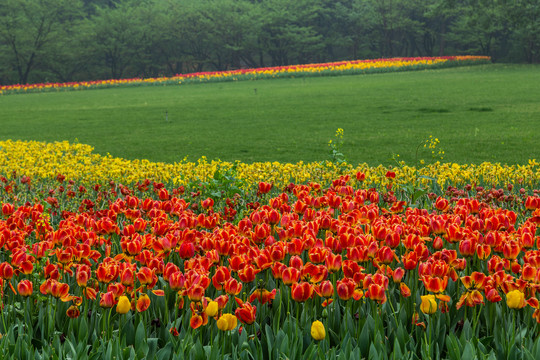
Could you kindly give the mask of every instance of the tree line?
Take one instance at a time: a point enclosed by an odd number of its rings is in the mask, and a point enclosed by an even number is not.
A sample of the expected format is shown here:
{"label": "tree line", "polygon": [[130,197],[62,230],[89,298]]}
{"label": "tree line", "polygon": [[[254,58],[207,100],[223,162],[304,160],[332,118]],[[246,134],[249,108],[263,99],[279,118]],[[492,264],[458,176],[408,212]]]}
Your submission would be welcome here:
{"label": "tree line", "polygon": [[540,2],[535,0],[197,0],[0,0],[0,84],[76,81],[115,78],[170,76],[179,73],[271,66],[370,58],[456,55],[463,54],[491,56],[494,61],[536,63],[540,61]]}

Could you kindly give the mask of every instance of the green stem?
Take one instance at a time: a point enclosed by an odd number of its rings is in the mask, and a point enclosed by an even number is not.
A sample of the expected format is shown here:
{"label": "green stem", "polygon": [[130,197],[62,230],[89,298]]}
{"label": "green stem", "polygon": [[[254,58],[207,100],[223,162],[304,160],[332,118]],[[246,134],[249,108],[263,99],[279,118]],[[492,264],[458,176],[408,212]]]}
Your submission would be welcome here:
{"label": "green stem", "polygon": [[512,319],[513,317],[512,326],[512,341],[510,345],[509,343],[508,345],[507,352],[508,350],[508,355],[510,354],[511,346],[511,345],[515,344],[515,339],[516,321],[516,309],[512,309]]}

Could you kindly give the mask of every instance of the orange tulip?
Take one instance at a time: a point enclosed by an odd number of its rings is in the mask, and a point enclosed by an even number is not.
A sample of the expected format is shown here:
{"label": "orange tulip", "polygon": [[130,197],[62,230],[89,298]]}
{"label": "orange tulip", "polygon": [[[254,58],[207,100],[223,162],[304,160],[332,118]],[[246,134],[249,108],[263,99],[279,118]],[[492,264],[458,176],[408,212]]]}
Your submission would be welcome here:
{"label": "orange tulip", "polygon": [[374,283],[370,284],[366,293],[366,297],[372,300],[376,301],[380,304],[384,304],[387,300],[385,291],[384,287]]}
{"label": "orange tulip", "polygon": [[300,271],[293,267],[287,267],[282,271],[281,276],[282,279],[284,284],[288,286],[298,282],[298,281],[300,277]]}
{"label": "orange tulip", "polygon": [[400,294],[405,298],[409,297],[411,296],[411,292],[409,288],[405,283],[401,282],[400,285]]}
{"label": "orange tulip", "polygon": [[243,287],[242,283],[231,277],[225,284],[224,288],[226,293],[230,295],[236,296],[237,295],[242,291],[242,287]]}
{"label": "orange tulip", "polygon": [[33,291],[33,283],[29,280],[24,279],[26,280],[21,280],[17,286],[17,289],[20,295],[26,297],[32,295]]}
{"label": "orange tulip", "polygon": [[67,309],[66,314],[67,316],[73,319],[78,318],[80,315],[80,311],[77,305],[72,305]]}
{"label": "orange tulip", "polygon": [[332,297],[334,293],[334,289],[333,284],[329,280],[325,280],[316,288],[315,289],[318,295],[327,299]]}
{"label": "orange tulip", "polygon": [[240,307],[235,310],[235,315],[243,324],[248,325],[252,324],[255,322],[256,314],[256,307],[247,302],[243,303],[240,299],[236,298],[235,299],[237,303]]}
{"label": "orange tulip", "polygon": [[146,311],[149,307],[151,302],[149,297],[146,293],[142,293],[138,298],[136,302],[136,308],[138,312],[142,312]]}
{"label": "orange tulip", "polygon": [[312,295],[314,290],[313,287],[314,286],[307,282],[302,282],[300,283],[294,283],[291,288],[291,296],[294,301],[300,302],[304,302],[309,299]]}
{"label": "orange tulip", "polygon": [[204,296],[205,290],[203,287],[197,284],[194,284],[188,289],[187,294],[190,301],[195,302],[200,302]]}
{"label": "orange tulip", "polygon": [[230,276],[230,271],[227,267],[223,266],[221,266],[216,269],[215,275],[212,278],[212,282],[216,290],[221,290],[223,289],[223,285],[230,279],[231,275]]}
{"label": "orange tulip", "polygon": [[256,289],[251,295],[249,298],[249,302],[252,303],[256,298],[261,304],[270,303],[270,305],[275,298],[276,293],[276,289],[273,289],[272,292],[267,291],[269,290],[264,289]]}

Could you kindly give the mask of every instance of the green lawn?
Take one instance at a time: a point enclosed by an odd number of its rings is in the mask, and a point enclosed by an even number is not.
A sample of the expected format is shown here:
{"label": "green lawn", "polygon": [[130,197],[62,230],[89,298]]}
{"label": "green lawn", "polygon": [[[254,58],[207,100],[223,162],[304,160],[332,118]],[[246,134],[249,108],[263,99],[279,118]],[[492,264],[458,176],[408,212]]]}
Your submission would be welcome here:
{"label": "green lawn", "polygon": [[[96,90],[0,96],[0,139],[53,141],[62,140],[77,141],[95,146],[95,152],[132,159],[139,158],[168,162],[179,161],[186,156],[193,161],[204,155],[211,159],[253,161],[275,161],[288,162],[325,160],[330,158],[328,143],[338,127],[344,129],[344,152],[351,163],[366,162],[372,165],[389,164],[392,154],[399,154],[401,159],[414,164],[416,147],[432,135],[440,140],[439,147],[445,151],[444,161],[463,163],[479,163],[485,161],[508,163],[526,163],[529,158],[540,158],[540,66],[508,65],[497,64],[447,69],[351,76],[267,80],[160,87],[133,87]],[[425,152],[418,157],[428,159],[430,155]]]}

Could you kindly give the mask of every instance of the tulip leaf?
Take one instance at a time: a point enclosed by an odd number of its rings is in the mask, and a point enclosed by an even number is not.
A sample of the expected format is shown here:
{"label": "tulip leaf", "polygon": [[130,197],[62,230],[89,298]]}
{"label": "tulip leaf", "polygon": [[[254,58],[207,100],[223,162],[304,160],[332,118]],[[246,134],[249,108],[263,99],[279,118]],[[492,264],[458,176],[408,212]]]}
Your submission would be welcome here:
{"label": "tulip leaf", "polygon": [[368,353],[369,349],[370,341],[370,332],[369,323],[367,320],[362,330],[359,337],[358,342],[360,349],[363,355]]}
{"label": "tulip leaf", "polygon": [[464,349],[461,355],[461,359],[466,360],[471,360],[476,358],[475,350],[472,344],[468,341],[467,341],[465,345]]}
{"label": "tulip leaf", "polygon": [[459,360],[461,356],[461,347],[459,342],[455,334],[452,333],[447,336],[446,341],[446,345],[449,359],[454,360]]}
{"label": "tulip leaf", "polygon": [[269,358],[273,358],[273,344],[275,344],[276,343],[274,337],[273,331],[271,327],[267,324],[265,326],[265,331],[267,347],[267,350]]}
{"label": "tulip leaf", "polygon": [[397,337],[396,337],[394,341],[393,353],[393,357],[396,359],[402,358],[403,356],[403,354],[398,340]]}
{"label": "tulip leaf", "polygon": [[149,338],[147,339],[148,347],[148,352],[146,356],[146,358],[151,359],[153,359],[157,350],[158,339],[156,338]]}
{"label": "tulip leaf", "polygon": [[191,349],[190,352],[190,358],[198,360],[206,360],[206,354],[202,345],[200,341],[197,341]]}
{"label": "tulip leaf", "polygon": [[369,354],[368,358],[371,359],[380,359],[380,357],[373,343],[372,343],[369,348]]}
{"label": "tulip leaf", "polygon": [[280,344],[280,353],[283,354],[287,354],[289,351],[289,338],[281,329],[276,338],[276,343],[279,344]]}
{"label": "tulip leaf", "polygon": [[467,343],[470,338],[472,338],[472,330],[471,325],[468,319],[464,322],[463,328],[461,332],[460,341],[463,347]]}
{"label": "tulip leaf", "polygon": [[78,339],[80,343],[84,342],[86,343],[88,339],[88,326],[87,319],[85,316],[81,316],[79,320]]}
{"label": "tulip leaf", "polygon": [[171,342],[168,342],[168,343],[156,353],[156,356],[157,360],[166,360],[170,358],[173,350],[173,346]]}

